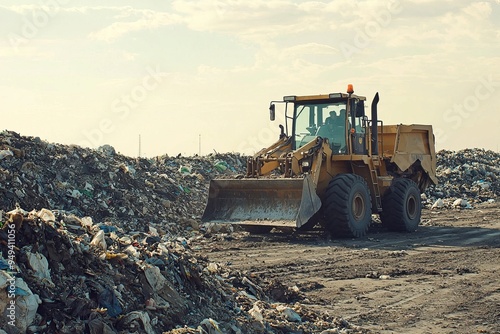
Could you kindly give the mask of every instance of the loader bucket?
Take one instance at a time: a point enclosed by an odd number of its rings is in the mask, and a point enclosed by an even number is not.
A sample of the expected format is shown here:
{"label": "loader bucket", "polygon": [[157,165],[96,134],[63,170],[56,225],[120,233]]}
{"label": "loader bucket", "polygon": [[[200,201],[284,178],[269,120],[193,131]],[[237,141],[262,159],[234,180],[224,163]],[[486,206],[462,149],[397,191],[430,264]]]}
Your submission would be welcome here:
{"label": "loader bucket", "polygon": [[316,192],[315,186],[310,177],[295,179],[288,178],[270,179],[265,178],[255,179],[219,179],[211,180],[206,208],[202,217],[202,222],[224,222],[252,226],[292,227],[299,228],[308,222],[311,217],[321,208],[321,201]]}

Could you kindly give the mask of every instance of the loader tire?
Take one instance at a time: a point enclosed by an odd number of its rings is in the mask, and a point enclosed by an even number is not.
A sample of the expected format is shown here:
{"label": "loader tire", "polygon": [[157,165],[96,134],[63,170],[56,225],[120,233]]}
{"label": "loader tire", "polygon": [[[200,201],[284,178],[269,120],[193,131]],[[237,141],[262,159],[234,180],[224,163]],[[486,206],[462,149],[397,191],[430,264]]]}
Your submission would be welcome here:
{"label": "loader tire", "polygon": [[383,225],[392,231],[401,231],[412,232],[416,231],[420,222],[422,205],[421,202],[420,191],[416,183],[410,179],[402,178],[394,179],[394,180],[390,187],[382,199],[382,211],[380,215],[381,221]]}
{"label": "loader tire", "polygon": [[361,176],[353,174],[339,174],[330,181],[326,191],[324,203],[324,227],[331,232],[333,236],[354,237],[362,237],[367,233],[371,220],[371,199],[368,187],[365,181]]}

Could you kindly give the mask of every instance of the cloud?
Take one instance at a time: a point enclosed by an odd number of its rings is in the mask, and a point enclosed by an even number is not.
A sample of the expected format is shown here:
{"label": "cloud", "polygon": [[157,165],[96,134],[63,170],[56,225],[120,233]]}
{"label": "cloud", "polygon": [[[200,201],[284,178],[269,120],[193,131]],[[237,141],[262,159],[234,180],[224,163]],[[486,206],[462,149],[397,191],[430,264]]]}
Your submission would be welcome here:
{"label": "cloud", "polygon": [[331,54],[338,53],[338,49],[331,46],[322,44],[314,43],[306,43],[304,44],[296,45],[288,48],[284,50],[284,53],[289,54],[293,56],[297,55],[312,54]]}
{"label": "cloud", "polygon": [[150,10],[134,10],[129,7],[123,7],[114,14],[114,19],[127,19],[130,21],[117,21],[98,31],[90,33],[89,37],[94,40],[100,40],[109,42],[129,33],[146,30],[154,30],[164,26],[177,24],[181,21],[178,15],[162,12]]}
{"label": "cloud", "polygon": [[111,41],[121,37],[126,34],[144,30],[151,30],[181,22],[179,15],[156,10],[135,8],[130,6],[81,6],[77,7],[34,5],[16,5],[14,6],[0,6],[0,8],[25,16],[30,21],[36,20],[38,16],[52,17],[56,15],[71,14],[80,14],[79,19],[93,18],[92,25],[101,24],[105,24],[104,28],[88,33],[89,38],[93,40]]}
{"label": "cloud", "polygon": [[287,25],[285,26],[293,25],[296,21],[297,5],[291,3],[286,1],[276,0],[265,1],[261,0],[251,1],[234,1],[228,2],[207,0],[195,1],[175,0],[172,4],[174,10],[182,16],[185,23],[190,29],[197,31],[215,31],[236,34],[251,35],[255,33],[264,31],[268,33],[280,26]]}

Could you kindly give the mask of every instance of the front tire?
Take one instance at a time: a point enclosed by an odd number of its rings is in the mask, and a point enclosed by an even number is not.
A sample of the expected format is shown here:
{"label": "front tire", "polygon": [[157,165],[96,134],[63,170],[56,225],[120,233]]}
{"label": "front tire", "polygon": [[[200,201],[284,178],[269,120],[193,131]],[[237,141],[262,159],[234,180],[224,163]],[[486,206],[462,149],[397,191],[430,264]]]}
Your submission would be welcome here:
{"label": "front tire", "polygon": [[382,200],[382,212],[380,216],[383,225],[393,231],[401,231],[412,232],[416,231],[420,222],[422,205],[421,202],[420,191],[416,183],[409,179],[403,178],[393,179],[393,182],[390,188],[384,196]]}
{"label": "front tire", "polygon": [[327,188],[324,203],[324,226],[335,236],[360,237],[366,235],[371,221],[371,199],[368,187],[365,180],[361,176],[353,174],[339,174],[330,181]]}

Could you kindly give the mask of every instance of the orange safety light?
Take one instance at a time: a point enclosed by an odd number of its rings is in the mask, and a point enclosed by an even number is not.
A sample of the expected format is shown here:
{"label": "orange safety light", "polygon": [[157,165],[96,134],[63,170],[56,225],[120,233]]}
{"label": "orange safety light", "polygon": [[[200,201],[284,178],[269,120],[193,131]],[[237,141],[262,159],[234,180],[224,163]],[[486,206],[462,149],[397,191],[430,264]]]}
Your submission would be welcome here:
{"label": "orange safety light", "polygon": [[350,94],[354,93],[353,85],[352,84],[348,84],[347,89],[347,93]]}

